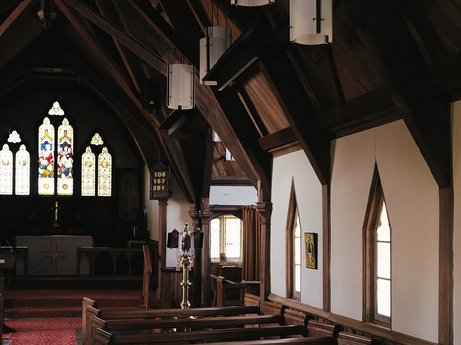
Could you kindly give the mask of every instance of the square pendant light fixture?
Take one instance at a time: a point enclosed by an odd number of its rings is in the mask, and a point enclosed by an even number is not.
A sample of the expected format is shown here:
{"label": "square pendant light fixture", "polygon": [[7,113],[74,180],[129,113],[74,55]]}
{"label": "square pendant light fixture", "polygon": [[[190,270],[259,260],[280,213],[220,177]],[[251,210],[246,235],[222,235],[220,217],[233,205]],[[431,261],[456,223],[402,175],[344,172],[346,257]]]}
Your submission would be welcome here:
{"label": "square pendant light fixture", "polygon": [[219,26],[206,27],[205,37],[200,40],[200,83],[207,85],[217,85],[217,81],[204,81],[203,78],[215,64],[219,58],[231,45],[231,28]]}
{"label": "square pendant light fixture", "polygon": [[241,6],[252,7],[261,6],[270,4],[275,3],[275,0],[231,0],[231,5]]}
{"label": "square pendant light fixture", "polygon": [[166,99],[167,107],[171,109],[182,110],[192,109],[195,105],[194,88],[194,66],[187,64],[168,64],[168,70],[167,101]]}
{"label": "square pendant light fixture", "polygon": [[290,0],[290,41],[296,43],[307,45],[315,45],[332,43],[333,37],[333,0]]}

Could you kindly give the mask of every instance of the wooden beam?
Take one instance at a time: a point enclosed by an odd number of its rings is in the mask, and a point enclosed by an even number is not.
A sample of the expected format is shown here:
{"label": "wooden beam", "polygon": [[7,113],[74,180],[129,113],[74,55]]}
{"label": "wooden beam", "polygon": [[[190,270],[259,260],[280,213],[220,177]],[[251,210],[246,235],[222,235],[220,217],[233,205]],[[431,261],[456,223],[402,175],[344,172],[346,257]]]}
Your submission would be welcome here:
{"label": "wooden beam", "polygon": [[[214,146],[212,128],[208,126],[207,127],[205,141],[204,159],[203,168],[203,177],[201,194],[202,198],[209,199],[210,191],[213,160]],[[198,205],[200,208],[201,210],[201,205]]]}
{"label": "wooden beam", "polygon": [[[195,75],[195,103],[197,108],[202,114],[213,129],[215,129],[220,137],[236,159],[242,169],[255,187],[260,180],[265,190],[270,191],[271,186],[270,177],[270,158],[258,147],[250,148],[249,143],[242,145],[239,140],[239,137],[229,120],[235,121],[235,114],[230,112],[228,117],[223,110],[226,106],[221,104],[226,98],[222,94],[218,94],[208,87],[200,84],[198,74]],[[175,46],[164,33],[159,31],[158,38],[162,40],[162,46],[170,45]],[[232,90],[230,94],[234,104],[225,103],[231,108],[235,105],[240,103]],[[147,23],[150,27],[159,30],[158,26],[148,17],[144,16]],[[179,57],[173,56],[169,56],[169,63],[180,63]],[[134,2],[139,6],[139,1],[135,0],[129,0]],[[246,135],[244,131],[241,135],[244,139]],[[261,156],[255,154],[255,152],[261,152]],[[254,128],[251,123],[248,128]],[[241,113],[241,108],[237,113]],[[139,11],[142,9],[137,7]],[[266,195],[270,195],[269,191]]]}
{"label": "wooden beam", "polygon": [[21,2],[5,20],[0,27],[0,49],[3,53],[0,56],[0,69],[3,69],[10,62],[26,47],[39,37],[43,33],[46,31],[44,27],[40,22],[35,13],[32,12],[32,8],[37,4],[38,0],[26,0]]}
{"label": "wooden beam", "polygon": [[272,134],[263,137],[257,140],[264,151],[269,151],[277,148],[297,141],[297,138],[291,126],[286,128]]}
{"label": "wooden beam", "polygon": [[[223,120],[215,124],[216,120],[209,122],[216,131],[220,138],[229,150],[234,156],[242,169],[252,182],[255,187],[260,180],[261,188],[264,190],[266,197],[270,198],[271,184],[271,167],[272,158],[270,154],[262,150],[257,141],[259,134],[250,118],[247,116],[245,108],[239,100],[237,93],[232,89],[227,88],[222,91],[214,90],[215,96],[224,112],[223,114],[227,123],[231,126],[231,131],[221,132]],[[239,150],[243,150],[246,160],[238,160]],[[250,174],[246,173],[249,171],[253,172]]]}
{"label": "wooden beam", "polygon": [[452,97],[451,101],[456,101],[461,100],[461,51],[455,54],[439,61],[428,67],[429,76],[430,76],[431,83],[434,87],[442,92],[458,95],[456,97]]}
{"label": "wooden beam", "polygon": [[439,344],[453,344],[454,329],[453,328],[453,293],[454,277],[453,273],[454,261],[453,245],[454,233],[454,208],[453,210],[454,201],[453,188],[444,188],[439,190],[439,280],[439,307],[438,314],[439,324],[438,328],[439,340]]}
{"label": "wooden beam", "polygon": [[[119,27],[123,26],[126,31],[129,32],[129,25],[127,25],[126,20],[123,15],[123,12],[119,8],[116,2],[111,2],[96,0],[96,4],[102,16],[112,22],[117,23]],[[139,82],[136,77],[136,74],[133,67],[137,65],[134,62],[132,56],[128,55],[132,52],[130,51],[127,52],[116,39],[112,38],[115,45],[122,61],[128,73],[135,88],[139,92],[141,92],[141,87]]]}
{"label": "wooden beam", "polygon": [[[129,49],[164,75],[166,75],[166,71],[167,67],[165,62],[162,58],[129,35],[86,5],[78,0],[57,0],[56,3],[62,8],[62,1],[66,3],[103,30]],[[68,16],[69,11],[65,8],[66,16]]]}
{"label": "wooden beam", "polygon": [[85,64],[82,59],[76,58],[77,52],[67,45],[63,53],[60,57],[62,59],[62,63],[68,65],[73,71],[79,75],[90,88],[112,106],[113,110],[120,118],[132,136],[138,147],[143,157],[144,161],[149,169],[155,165],[159,160],[158,155],[162,147],[162,142],[160,142],[156,136],[153,136],[151,131],[139,120],[135,114],[138,113],[139,118],[143,116],[129,100],[125,93],[115,88],[113,84],[109,83],[97,73],[94,72],[94,69]]}
{"label": "wooden beam", "polygon": [[[322,185],[330,183],[330,142],[327,131],[319,125],[317,112],[310,101],[306,97],[304,89],[298,76],[293,66],[289,61],[285,51],[277,50],[259,64],[261,69],[267,78],[276,97],[284,112],[286,117],[292,128],[296,137],[309,160],[319,180]],[[284,87],[290,84],[290,88]]]}
{"label": "wooden beam", "polygon": [[322,113],[320,119],[321,126],[328,129],[331,138],[337,138],[352,134],[391,122],[396,120],[401,119],[401,115],[394,103],[388,88],[382,87],[335,107],[329,109]]}
{"label": "wooden beam", "polygon": [[[398,1],[382,2],[372,2],[365,0],[344,0],[341,5],[349,14],[356,27],[360,37],[389,88],[392,98],[428,165],[439,187],[444,188],[451,185],[451,158],[449,153],[451,147],[450,130],[449,102],[442,94],[435,92],[429,80],[428,68],[425,61],[421,56],[419,49],[405,22],[400,13]],[[381,29],[386,26],[386,30]]]}
{"label": "wooden beam", "polygon": [[182,188],[185,195],[188,200],[195,200],[195,193],[189,175],[183,175],[187,170],[184,160],[178,149],[177,144],[168,136],[164,135],[159,128],[158,120],[142,108],[142,105],[137,96],[133,92],[125,77],[119,70],[115,63],[110,59],[108,54],[102,51],[100,47],[96,42],[94,37],[88,29],[62,2],[62,0],[56,0],[57,3],[77,30],[84,38],[95,53],[95,55],[103,61],[103,65],[119,84],[139,110],[150,122],[152,126],[174,169],[179,183]]}

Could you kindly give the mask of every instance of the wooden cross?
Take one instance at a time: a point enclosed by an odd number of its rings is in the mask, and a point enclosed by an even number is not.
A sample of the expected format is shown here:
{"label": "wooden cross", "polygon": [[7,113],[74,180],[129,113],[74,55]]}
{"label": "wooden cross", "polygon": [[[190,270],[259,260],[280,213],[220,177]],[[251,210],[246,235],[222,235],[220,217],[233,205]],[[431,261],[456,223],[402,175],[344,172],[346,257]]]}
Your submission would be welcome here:
{"label": "wooden cross", "polygon": [[67,257],[67,254],[63,251],[58,251],[58,246],[57,243],[54,247],[53,245],[51,251],[46,251],[41,253],[43,253],[45,258],[50,258],[51,260],[51,264],[53,264],[54,262],[55,270],[56,275],[57,273],[57,263],[59,258],[63,258]]}

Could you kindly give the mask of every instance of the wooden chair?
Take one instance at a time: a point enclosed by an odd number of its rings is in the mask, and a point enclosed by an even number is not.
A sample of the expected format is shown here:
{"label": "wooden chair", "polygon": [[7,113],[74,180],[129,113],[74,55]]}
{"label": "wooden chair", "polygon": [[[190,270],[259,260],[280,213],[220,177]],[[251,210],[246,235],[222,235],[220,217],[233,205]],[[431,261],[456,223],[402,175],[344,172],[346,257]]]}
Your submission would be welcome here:
{"label": "wooden chair", "polygon": [[[238,283],[228,280],[221,276],[217,276],[213,274],[210,275],[211,279],[213,288],[213,306],[218,307],[229,305],[244,305],[243,298],[244,294],[240,293],[241,291],[245,292],[249,284],[243,283]],[[229,300],[227,296],[230,290],[239,290],[239,296],[240,296],[238,300]]]}

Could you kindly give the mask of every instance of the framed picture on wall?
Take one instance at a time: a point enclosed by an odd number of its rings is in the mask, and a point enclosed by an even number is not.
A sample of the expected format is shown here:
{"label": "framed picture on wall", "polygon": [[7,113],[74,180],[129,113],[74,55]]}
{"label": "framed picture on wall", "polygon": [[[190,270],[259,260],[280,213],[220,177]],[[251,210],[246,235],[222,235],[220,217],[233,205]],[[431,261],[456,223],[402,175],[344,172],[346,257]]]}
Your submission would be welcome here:
{"label": "framed picture on wall", "polygon": [[224,253],[220,253],[220,264],[226,264],[227,260],[226,254]]}
{"label": "framed picture on wall", "polygon": [[317,233],[304,233],[305,244],[306,262],[306,268],[317,269]]}

